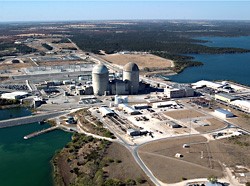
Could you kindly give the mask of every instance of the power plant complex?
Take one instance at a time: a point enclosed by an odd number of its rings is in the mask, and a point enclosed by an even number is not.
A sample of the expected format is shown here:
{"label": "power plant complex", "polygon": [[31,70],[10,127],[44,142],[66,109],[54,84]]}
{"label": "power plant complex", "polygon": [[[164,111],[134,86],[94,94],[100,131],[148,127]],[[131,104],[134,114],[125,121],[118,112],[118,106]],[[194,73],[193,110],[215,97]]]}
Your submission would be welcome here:
{"label": "power plant complex", "polygon": [[102,64],[99,64],[94,67],[92,71],[92,77],[93,89],[94,95],[98,95],[100,96],[105,95],[109,95],[109,94],[113,95],[117,94],[121,95],[128,94],[138,94],[139,90],[141,90],[144,88],[143,83],[139,83],[139,70],[138,66],[134,63],[130,62],[131,63],[126,64],[123,69],[123,79],[114,79],[110,81],[109,80],[109,72],[106,66]]}

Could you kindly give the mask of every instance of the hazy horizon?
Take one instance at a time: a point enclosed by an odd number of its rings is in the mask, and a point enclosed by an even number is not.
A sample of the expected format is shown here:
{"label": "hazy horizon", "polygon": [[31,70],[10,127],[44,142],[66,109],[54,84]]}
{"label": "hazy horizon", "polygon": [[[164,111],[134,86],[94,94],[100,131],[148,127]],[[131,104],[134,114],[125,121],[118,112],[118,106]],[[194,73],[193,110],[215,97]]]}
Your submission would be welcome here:
{"label": "hazy horizon", "polygon": [[0,22],[47,22],[82,21],[129,20],[229,20],[235,20],[250,21],[250,16],[249,10],[250,8],[250,1],[181,1],[107,1],[102,0],[96,1],[24,1],[18,0],[20,1],[0,1],[1,6],[0,9]]}

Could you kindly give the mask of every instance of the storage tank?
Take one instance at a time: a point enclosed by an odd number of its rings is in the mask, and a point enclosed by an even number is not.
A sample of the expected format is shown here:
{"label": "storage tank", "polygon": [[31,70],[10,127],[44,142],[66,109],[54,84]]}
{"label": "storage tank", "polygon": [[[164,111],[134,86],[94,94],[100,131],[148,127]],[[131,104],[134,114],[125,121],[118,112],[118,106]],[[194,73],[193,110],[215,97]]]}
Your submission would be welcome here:
{"label": "storage tank", "polygon": [[108,91],[109,74],[109,72],[106,66],[102,64],[99,64],[95,66],[92,71],[92,76],[93,90],[95,95],[104,95],[106,91]]}
{"label": "storage tank", "polygon": [[137,94],[139,89],[139,69],[137,65],[138,64],[132,63],[134,62],[130,62],[124,66],[123,71],[123,78],[124,82],[126,79],[129,83],[129,93],[132,94]]}

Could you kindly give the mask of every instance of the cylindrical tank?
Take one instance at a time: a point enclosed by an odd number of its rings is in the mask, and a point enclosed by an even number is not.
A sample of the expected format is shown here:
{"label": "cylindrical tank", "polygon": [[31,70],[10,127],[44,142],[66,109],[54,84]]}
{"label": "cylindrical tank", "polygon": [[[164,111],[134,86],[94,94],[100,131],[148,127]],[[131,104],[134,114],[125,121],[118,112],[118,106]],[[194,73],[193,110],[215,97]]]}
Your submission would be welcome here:
{"label": "cylindrical tank", "polygon": [[115,95],[114,104],[118,105],[119,103],[119,99],[118,95]]}
{"label": "cylindrical tank", "polygon": [[99,64],[95,66],[92,71],[92,75],[93,89],[95,95],[104,95],[106,91],[108,91],[109,74],[109,72],[106,66],[102,64]]}
{"label": "cylindrical tank", "polygon": [[139,70],[138,66],[134,63],[132,62],[130,62],[124,66],[123,71],[123,78],[124,82],[126,79],[129,83],[129,93],[132,94],[137,94],[139,89]]}

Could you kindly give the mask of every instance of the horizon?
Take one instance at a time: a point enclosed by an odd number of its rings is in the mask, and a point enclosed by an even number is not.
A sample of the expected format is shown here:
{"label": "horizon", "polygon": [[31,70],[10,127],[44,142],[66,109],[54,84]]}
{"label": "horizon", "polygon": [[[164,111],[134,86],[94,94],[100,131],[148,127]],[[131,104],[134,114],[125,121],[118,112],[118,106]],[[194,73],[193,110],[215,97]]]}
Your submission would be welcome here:
{"label": "horizon", "polygon": [[37,1],[23,1],[0,1],[1,3],[0,12],[1,10],[0,21],[1,23],[16,22],[52,22],[85,21],[107,21],[111,20],[114,21],[123,20],[127,21],[132,20],[182,20],[225,21],[250,21],[250,16],[249,12],[250,6],[250,1],[189,1],[185,0],[179,1],[127,1],[107,1],[103,0],[95,1]]}

